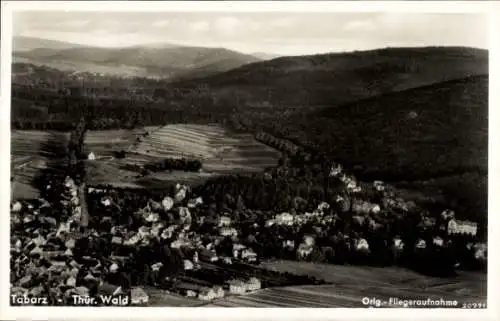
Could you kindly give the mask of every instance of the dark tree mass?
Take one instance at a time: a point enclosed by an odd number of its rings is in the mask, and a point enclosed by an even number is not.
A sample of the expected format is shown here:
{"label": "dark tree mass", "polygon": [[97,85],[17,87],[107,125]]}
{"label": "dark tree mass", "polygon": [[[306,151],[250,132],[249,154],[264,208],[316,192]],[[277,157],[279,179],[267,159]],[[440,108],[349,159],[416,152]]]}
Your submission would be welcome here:
{"label": "dark tree mass", "polygon": [[[56,260],[75,281],[57,288],[96,292],[103,280],[130,292],[137,285],[157,286],[188,296],[223,284],[237,292],[238,280],[247,280],[247,288],[326,283],[312,277],[261,269],[259,261],[279,259],[320,263],[378,266],[402,266],[431,276],[454,276],[458,270],[486,270],[487,211],[488,85],[485,51],[466,48],[409,48],[283,58],[247,64],[199,78],[166,79],[108,76],[95,73],[74,73],[26,63],[13,63],[11,128],[18,130],[69,132],[64,164],[45,169],[35,182],[42,195],[36,202],[26,201],[13,204],[13,244],[20,245],[13,255],[13,282],[25,289],[47,281],[42,272],[27,280],[21,267],[26,253],[35,254],[37,267]],[[111,173],[109,184],[92,185],[86,172],[88,162],[100,163],[84,152],[87,132],[97,130],[128,130],[172,124],[215,124],[234,133],[251,133],[254,139],[281,156],[278,164],[259,171],[241,171],[207,176],[197,184],[170,182],[161,188],[117,187]],[[119,161],[121,170],[145,176],[182,174],[186,176],[207,174],[206,159],[162,154],[153,161],[126,163],[129,158],[145,156],[119,146],[101,160],[104,165]],[[46,259],[39,253],[46,248],[60,249],[60,257]],[[191,134],[185,145],[208,139],[201,133]],[[44,246],[34,241],[53,229]],[[53,301],[64,295],[62,290],[50,294]],[[138,145],[148,132],[131,143]],[[213,143],[206,154],[220,147]],[[38,285],[40,293],[49,290]]]}

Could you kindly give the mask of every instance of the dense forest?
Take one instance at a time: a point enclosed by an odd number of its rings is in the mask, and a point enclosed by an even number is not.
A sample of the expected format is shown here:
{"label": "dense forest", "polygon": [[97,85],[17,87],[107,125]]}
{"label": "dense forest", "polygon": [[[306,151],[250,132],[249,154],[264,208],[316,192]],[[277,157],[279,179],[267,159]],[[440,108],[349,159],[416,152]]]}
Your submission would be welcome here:
{"label": "dense forest", "polygon": [[[404,57],[405,50],[381,50],[377,62],[369,59],[371,52],[354,53],[350,56],[334,55],[287,58],[244,66],[236,70],[204,79],[174,83],[154,79],[109,77],[89,73],[77,75],[48,68],[22,64],[13,65],[12,112],[11,126],[16,129],[65,130],[76,127],[81,117],[87,117],[87,129],[131,128],[172,123],[219,123],[230,129],[254,133],[257,139],[287,154],[290,168],[298,172],[304,167],[325,169],[332,160],[342,164],[363,181],[382,180],[412,188],[427,190],[426,194],[442,193],[460,216],[477,220],[486,216],[487,184],[487,136],[488,76],[483,74],[484,52],[453,48],[447,52],[432,48],[412,51],[412,59]],[[297,97],[294,87],[282,81],[288,73],[308,74],[305,78],[297,78],[297,85],[308,86],[323,100],[319,106],[301,98],[301,105],[286,101],[288,95]],[[393,83],[385,89],[376,88],[369,93],[360,90],[378,76]],[[346,64],[340,74],[332,78],[318,71],[323,66],[333,73],[343,60]],[[413,75],[418,82],[395,85],[393,80],[403,75]],[[321,90],[343,85],[335,98],[322,94]],[[430,71],[438,62],[442,62],[443,77],[438,79]],[[319,176],[314,182],[324,193],[324,179]],[[342,83],[337,77],[350,74]],[[459,61],[464,63],[459,69],[453,68]],[[429,61],[420,60],[424,56],[432,57]],[[361,82],[349,83],[357,79],[365,79]],[[256,87],[261,76],[263,83]]]}

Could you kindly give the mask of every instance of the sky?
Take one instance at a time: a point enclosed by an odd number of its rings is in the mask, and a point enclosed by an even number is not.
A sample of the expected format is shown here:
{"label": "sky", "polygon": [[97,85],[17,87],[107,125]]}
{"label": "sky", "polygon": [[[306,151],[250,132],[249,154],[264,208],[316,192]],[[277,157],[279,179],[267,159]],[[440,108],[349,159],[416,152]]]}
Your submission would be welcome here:
{"label": "sky", "polygon": [[478,14],[434,14],[412,13],[319,13],[269,12],[265,13],[167,12],[119,12],[115,13],[107,12],[50,11],[34,12],[13,12],[13,35],[35,37],[103,47],[120,47],[152,43],[170,43],[184,45],[211,47],[222,47],[246,53],[262,52],[283,55],[293,55],[360,50],[389,47],[426,46],[468,46],[488,49],[487,26],[487,18]]}

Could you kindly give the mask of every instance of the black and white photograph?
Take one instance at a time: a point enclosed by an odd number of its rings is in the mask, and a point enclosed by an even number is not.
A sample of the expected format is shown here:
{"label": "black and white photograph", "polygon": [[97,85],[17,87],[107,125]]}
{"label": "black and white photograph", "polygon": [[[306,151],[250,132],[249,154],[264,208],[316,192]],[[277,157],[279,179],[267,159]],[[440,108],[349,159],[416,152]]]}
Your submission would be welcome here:
{"label": "black and white photograph", "polygon": [[489,259],[491,255],[488,210],[493,191],[488,193],[491,17],[487,2],[474,11],[427,12],[422,10],[320,10],[325,2],[309,11],[287,10],[288,3],[275,3],[272,10],[249,10],[250,6],[228,6],[221,2],[183,10],[171,3],[163,9],[145,11],[151,3],[119,4],[102,10],[88,2],[89,10],[53,5],[46,9],[16,8],[9,0],[9,32],[2,30],[2,108],[5,115],[1,140],[5,169],[4,186],[10,188],[10,215],[4,213],[5,249],[2,261],[8,271],[3,287],[9,290],[2,305],[12,308],[63,307],[212,308],[220,314],[222,308],[365,308],[490,310]]}

